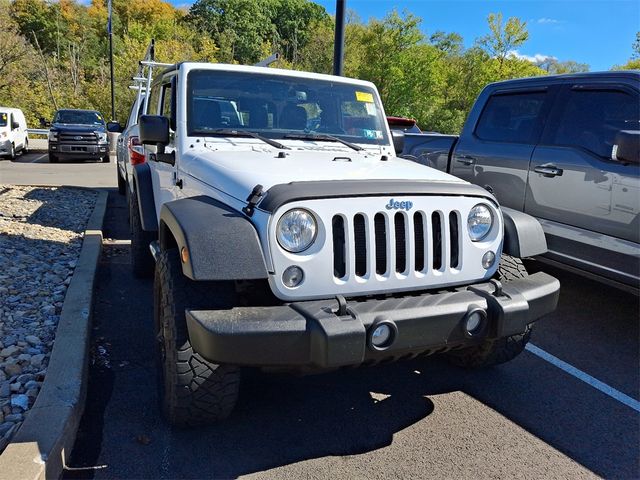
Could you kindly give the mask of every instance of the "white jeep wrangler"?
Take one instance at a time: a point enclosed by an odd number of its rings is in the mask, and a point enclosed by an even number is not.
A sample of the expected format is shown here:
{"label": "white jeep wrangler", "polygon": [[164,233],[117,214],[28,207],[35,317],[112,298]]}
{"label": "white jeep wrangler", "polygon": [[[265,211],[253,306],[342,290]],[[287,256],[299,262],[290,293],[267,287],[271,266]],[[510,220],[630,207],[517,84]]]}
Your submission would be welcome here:
{"label": "white jeep wrangler", "polygon": [[139,275],[152,274],[155,260],[154,302],[164,414],[171,423],[181,425],[219,420],[230,413],[237,399],[241,366],[304,371],[375,363],[444,352],[457,364],[475,368],[511,360],[522,351],[530,336],[532,322],[556,308],[560,282],[545,273],[527,274],[519,258],[541,254],[547,249],[542,230],[534,218],[501,208],[490,193],[467,182],[396,156],[403,139],[401,133],[392,137],[376,88],[369,82],[312,73],[220,64],[180,63],[164,71],[154,82],[150,94],[150,114],[140,118],[140,135],[148,161],[135,167],[131,212],[133,269]]}

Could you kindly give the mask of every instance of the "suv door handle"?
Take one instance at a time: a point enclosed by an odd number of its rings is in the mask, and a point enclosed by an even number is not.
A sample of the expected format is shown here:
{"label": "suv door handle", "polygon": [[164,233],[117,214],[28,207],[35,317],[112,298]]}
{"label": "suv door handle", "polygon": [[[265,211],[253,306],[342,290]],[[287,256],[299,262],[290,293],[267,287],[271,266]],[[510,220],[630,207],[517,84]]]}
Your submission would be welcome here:
{"label": "suv door handle", "polygon": [[461,155],[455,160],[459,163],[461,163],[465,165],[472,165],[476,163],[477,158],[472,156],[466,155]]}
{"label": "suv door handle", "polygon": [[534,172],[542,174],[543,176],[551,178],[557,176],[563,176],[563,169],[558,168],[554,165],[550,164],[545,164],[543,165],[539,165],[534,168]]}

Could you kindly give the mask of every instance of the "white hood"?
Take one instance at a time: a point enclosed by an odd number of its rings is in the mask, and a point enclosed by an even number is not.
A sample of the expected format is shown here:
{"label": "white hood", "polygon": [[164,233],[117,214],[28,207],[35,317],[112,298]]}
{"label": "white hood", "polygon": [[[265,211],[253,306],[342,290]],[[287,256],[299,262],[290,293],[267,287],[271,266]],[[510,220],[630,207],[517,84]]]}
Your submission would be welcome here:
{"label": "white hood", "polygon": [[[382,154],[377,150],[357,151],[335,144],[304,142],[286,142],[292,150],[279,150],[272,147],[238,142],[234,139],[233,146],[229,149],[230,143],[213,142],[188,150],[181,157],[181,171],[198,179],[208,179],[212,187],[223,191],[243,202],[255,186],[260,183],[265,191],[275,185],[293,182],[339,180],[427,180],[439,182],[468,183],[458,178],[411,161],[391,156],[386,161],[381,160]],[[279,158],[284,152],[285,158]]]}

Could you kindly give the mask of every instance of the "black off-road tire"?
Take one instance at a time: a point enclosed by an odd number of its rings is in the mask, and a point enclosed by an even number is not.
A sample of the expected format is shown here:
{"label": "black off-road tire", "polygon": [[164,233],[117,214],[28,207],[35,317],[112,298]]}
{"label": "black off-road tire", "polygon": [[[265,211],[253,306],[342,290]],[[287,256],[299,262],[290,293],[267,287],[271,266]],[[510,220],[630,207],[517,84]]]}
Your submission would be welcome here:
{"label": "black off-road tire", "polygon": [[116,168],[117,173],[117,177],[118,193],[121,195],[125,195],[127,184],[126,186],[126,182],[122,177],[120,173],[119,168]]}
{"label": "black off-road tire", "polygon": [[155,265],[154,260],[149,247],[150,243],[155,240],[155,236],[153,232],[143,231],[137,197],[135,192],[130,196],[129,209],[129,219],[131,239],[131,264],[134,276],[138,278],[151,278],[153,274]]}
{"label": "black off-road tire", "polygon": [[[455,365],[466,368],[484,368],[508,362],[516,357],[523,351],[531,336],[532,325],[528,325],[524,333],[492,340],[485,340],[482,344],[447,353],[447,359]],[[499,269],[494,277],[504,283],[517,279],[526,278],[528,274],[521,259],[504,254],[501,257]]]}
{"label": "black off-road tire", "polygon": [[107,155],[106,155],[101,158],[101,162],[104,163],[109,163],[110,161],[110,157],[108,153]]}
{"label": "black off-road tire", "polygon": [[58,163],[59,161],[58,157],[54,154],[50,153],[48,155],[50,164],[51,163]]}
{"label": "black off-road tire", "polygon": [[193,351],[188,338],[185,316],[185,308],[219,308],[233,295],[231,291],[232,285],[209,282],[193,282],[183,275],[177,249],[171,249],[160,253],[157,264],[154,282],[154,313],[158,344],[157,352],[158,374],[158,393],[163,415],[171,425],[181,427],[209,424],[226,418],[232,411],[237,401],[240,381],[240,367],[231,365],[222,365],[211,363]]}

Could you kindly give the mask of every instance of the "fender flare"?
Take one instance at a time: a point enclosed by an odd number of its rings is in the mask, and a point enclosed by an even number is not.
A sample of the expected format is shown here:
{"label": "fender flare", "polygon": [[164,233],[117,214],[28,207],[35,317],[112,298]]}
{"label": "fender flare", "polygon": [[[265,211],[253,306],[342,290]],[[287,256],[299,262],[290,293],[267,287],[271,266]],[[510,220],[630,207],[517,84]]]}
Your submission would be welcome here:
{"label": "fender flare", "polygon": [[268,279],[268,274],[262,250],[256,229],[246,216],[209,196],[197,196],[164,203],[160,212],[159,233],[160,249],[176,247],[181,252],[186,248],[186,262],[183,256],[182,263],[183,274],[192,280],[213,281]]}
{"label": "fender flare", "polygon": [[547,252],[547,245],[544,232],[538,220],[530,215],[510,208],[501,207],[504,221],[504,237],[503,252],[512,256],[519,258],[531,257],[543,254]]}
{"label": "fender flare", "polygon": [[150,166],[146,163],[142,163],[134,166],[133,174],[134,178],[134,193],[137,197],[142,228],[145,231],[154,232],[158,232],[158,223],[155,206]]}

